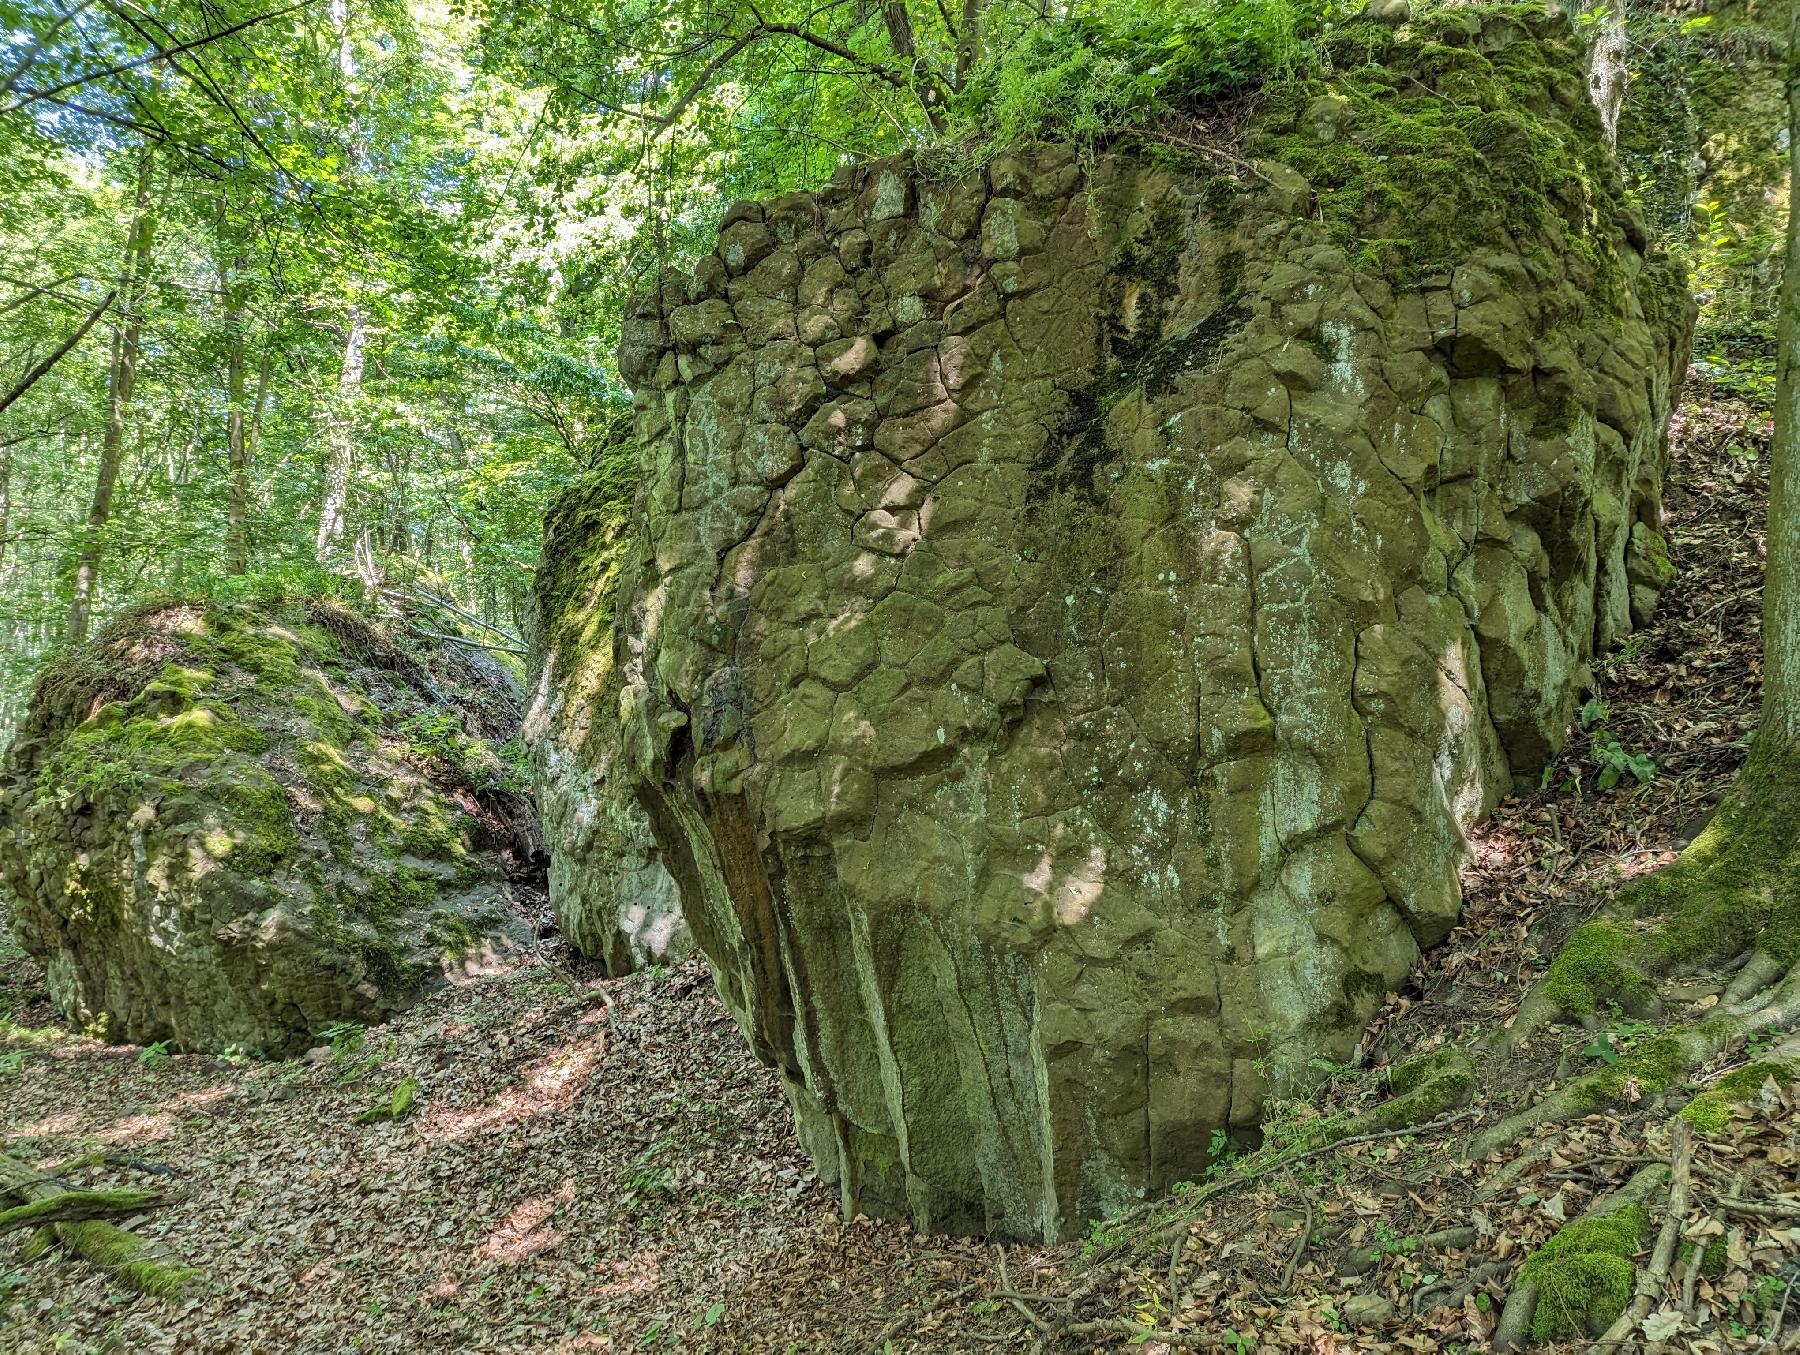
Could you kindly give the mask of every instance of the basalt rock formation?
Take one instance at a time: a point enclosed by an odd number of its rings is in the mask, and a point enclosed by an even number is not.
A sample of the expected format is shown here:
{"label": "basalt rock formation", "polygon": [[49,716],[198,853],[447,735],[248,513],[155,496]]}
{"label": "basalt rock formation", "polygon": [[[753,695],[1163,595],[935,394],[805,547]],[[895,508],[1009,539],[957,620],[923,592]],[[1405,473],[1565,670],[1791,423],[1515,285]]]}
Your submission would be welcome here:
{"label": "basalt rock formation", "polygon": [[630,550],[631,447],[616,443],[565,492],[547,516],[543,557],[535,582],[527,632],[531,653],[530,698],[523,724],[549,857],[548,894],[559,928],[571,944],[615,975],[681,958],[693,950],[675,882],[664,868],[647,815],[618,764],[619,690],[613,656],[612,601],[621,564]]}
{"label": "basalt rock formation", "polygon": [[120,615],[91,643],[54,663],[36,682],[30,709],[0,767],[0,879],[11,932],[45,966],[51,1000],[71,1022],[115,1040],[278,1055],[305,1049],[333,1022],[379,1022],[447,974],[517,948],[529,937],[507,897],[507,875],[542,851],[523,780],[494,751],[518,731],[519,691],[489,659],[405,643],[336,603],[315,600],[153,605]]}
{"label": "basalt rock formation", "polygon": [[851,1210],[908,1216],[923,1228],[1054,1238],[1204,1169],[1219,1139],[1253,1135],[1267,1096],[1305,1088],[1317,1058],[1344,1059],[1383,996],[1456,921],[1468,826],[1558,748],[1592,656],[1644,620],[1669,572],[1658,521],[1665,432],[1692,315],[1680,279],[1622,204],[1570,30],[1522,7],[1443,14],[1398,30],[1353,25],[1332,74],[1267,91],[1239,145],[1186,157],[1153,137],[1087,157],[1053,146],[997,154],[980,171],[901,159],[844,170],[824,190],[731,209],[712,255],[635,301],[620,345],[644,476],[616,605],[619,765],[648,814],[687,919],[748,1039],[784,1076],[804,1143]]}

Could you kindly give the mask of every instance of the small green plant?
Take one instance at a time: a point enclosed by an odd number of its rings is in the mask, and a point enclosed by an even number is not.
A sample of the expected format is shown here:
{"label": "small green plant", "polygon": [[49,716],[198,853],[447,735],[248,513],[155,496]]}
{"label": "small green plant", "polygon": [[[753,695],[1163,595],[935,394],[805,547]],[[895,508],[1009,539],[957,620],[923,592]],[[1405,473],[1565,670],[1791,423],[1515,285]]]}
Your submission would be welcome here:
{"label": "small green plant", "polygon": [[26,1056],[25,1051],[19,1050],[0,1055],[0,1073],[11,1074],[19,1074],[22,1070]]}
{"label": "small green plant", "polygon": [[999,1310],[1000,1306],[998,1301],[991,1299],[983,1299],[973,1302],[970,1306],[971,1315],[976,1318],[983,1318],[991,1315]]}
{"label": "small green plant", "polygon": [[1091,1220],[1089,1226],[1089,1237],[1083,1241],[1081,1248],[1081,1256],[1084,1261],[1092,1259],[1096,1254],[1111,1250],[1123,1240],[1123,1231],[1100,1220]]}
{"label": "small green plant", "polygon": [[1418,1247],[1418,1240],[1414,1237],[1402,1236],[1386,1223],[1378,1223],[1375,1229],[1373,1243],[1369,1255],[1372,1260],[1380,1261],[1385,1258],[1411,1255]]}
{"label": "small green plant", "polygon": [[624,1181],[624,1188],[619,1198],[621,1204],[631,1208],[651,1199],[669,1194],[674,1187],[674,1176],[671,1170],[656,1163],[655,1159],[670,1146],[672,1141],[667,1136],[656,1140],[636,1157]]}
{"label": "small green plant", "polygon": [[1659,1028],[1653,1024],[1624,1019],[1617,1000],[1609,998],[1606,1002],[1614,1020],[1587,1045],[1580,1051],[1584,1056],[1598,1058],[1609,1065],[1616,1063],[1622,1054],[1628,1051],[1645,1036],[1655,1034]]}
{"label": "small green plant", "polygon": [[169,1066],[172,1060],[169,1052],[172,1042],[168,1040],[162,1040],[145,1047],[140,1052],[136,1061],[143,1067],[154,1070]]}
{"label": "small green plant", "polygon": [[1611,731],[1602,729],[1596,736],[1593,743],[1593,755],[1601,770],[1596,783],[1599,790],[1607,790],[1615,787],[1626,774],[1633,776],[1640,785],[1647,784],[1653,780],[1657,770],[1655,762],[1644,752],[1627,750]]}
{"label": "small green plant", "polygon": [[395,1122],[406,1118],[414,1109],[418,1084],[415,1078],[408,1077],[401,1080],[392,1091],[356,1117],[355,1122],[360,1125]]}

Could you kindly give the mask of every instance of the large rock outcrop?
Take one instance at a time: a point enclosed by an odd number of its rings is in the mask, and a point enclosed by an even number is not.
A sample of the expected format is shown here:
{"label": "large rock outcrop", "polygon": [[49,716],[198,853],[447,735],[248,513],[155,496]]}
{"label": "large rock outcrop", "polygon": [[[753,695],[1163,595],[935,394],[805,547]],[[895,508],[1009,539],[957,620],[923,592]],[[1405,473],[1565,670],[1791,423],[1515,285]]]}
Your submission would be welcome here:
{"label": "large rock outcrop", "polygon": [[558,500],[546,517],[544,549],[528,616],[530,698],[523,723],[547,848],[549,899],[560,929],[571,944],[615,975],[679,959],[693,950],[675,882],[664,868],[647,815],[619,763],[619,687],[613,652],[612,604],[621,564],[631,548],[632,450],[626,441],[613,442]]}
{"label": "large rock outcrop", "polygon": [[52,1001],[69,1020],[112,1039],[277,1055],[305,1048],[333,1021],[378,1022],[453,970],[513,949],[529,938],[506,895],[506,873],[538,852],[537,829],[521,779],[494,752],[519,726],[518,688],[487,659],[405,645],[337,603],[314,600],[158,605],[127,612],[39,677],[29,711],[0,767],[0,875],[11,932],[45,967]]}
{"label": "large rock outcrop", "polygon": [[1217,1133],[1253,1135],[1267,1096],[1307,1086],[1315,1059],[1345,1057],[1382,997],[1456,921],[1467,827],[1559,745],[1590,656],[1644,618],[1667,574],[1658,507],[1667,420],[1692,319],[1679,277],[1623,209],[1569,30],[1523,7],[1346,34],[1345,74],[1268,90],[1241,147],[1213,156],[1117,149],[1085,161],[1055,146],[994,157],[984,173],[942,177],[903,159],[842,171],[826,189],[728,211],[714,255],[635,302],[621,344],[645,475],[617,619],[623,756],[694,930],[747,1037],[784,1074],[803,1141],[850,1210],[911,1216],[922,1228],[1059,1236],[1205,1167]]}

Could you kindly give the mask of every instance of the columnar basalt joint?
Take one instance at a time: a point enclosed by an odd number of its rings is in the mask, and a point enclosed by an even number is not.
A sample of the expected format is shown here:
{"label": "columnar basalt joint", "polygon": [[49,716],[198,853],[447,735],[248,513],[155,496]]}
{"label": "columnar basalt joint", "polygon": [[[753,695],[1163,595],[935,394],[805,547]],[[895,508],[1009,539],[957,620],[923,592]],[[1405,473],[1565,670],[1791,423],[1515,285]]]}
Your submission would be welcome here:
{"label": "columnar basalt joint", "polygon": [[1578,274],[1522,260],[1502,230],[1448,274],[1398,281],[1353,264],[1285,172],[1229,181],[1113,155],[1044,148],[997,157],[981,177],[940,182],[904,159],[844,171],[821,193],[731,211],[715,257],[634,307],[620,361],[636,392],[642,552],[618,598],[625,755],[694,930],[749,1038],[785,1074],[803,1140],[852,1210],[909,1216],[924,1228],[1055,1238],[1205,1168],[1217,1133],[1253,1134],[1267,1095],[1304,1086],[1312,1059],[1345,1057],[1383,995],[1455,922],[1467,828],[1558,744],[1590,656],[1640,620],[1657,583],[1646,571],[1686,312],[1645,314],[1637,288],[1669,277],[1611,226],[1547,242],[1551,252],[1602,247],[1623,261],[1616,306],[1584,296]]}

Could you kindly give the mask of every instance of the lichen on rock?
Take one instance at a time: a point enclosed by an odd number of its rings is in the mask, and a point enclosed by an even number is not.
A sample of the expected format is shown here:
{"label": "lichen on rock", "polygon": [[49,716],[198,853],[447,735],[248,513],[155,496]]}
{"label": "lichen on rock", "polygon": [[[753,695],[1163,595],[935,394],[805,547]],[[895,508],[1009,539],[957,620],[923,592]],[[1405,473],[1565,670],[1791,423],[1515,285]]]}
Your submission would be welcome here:
{"label": "lichen on rock", "polygon": [[[1085,160],[1055,145],[998,154],[980,175],[937,178],[906,158],[843,170],[826,190],[731,209],[713,255],[634,301],[620,343],[644,474],[616,614],[618,756],[728,1003],[757,1051],[783,1071],[803,1141],[851,1211],[905,1215],[923,1228],[1056,1238],[1195,1173],[1217,1134],[1253,1137],[1267,1096],[1302,1091],[1318,1058],[1344,1059],[1386,991],[1455,924],[1468,827],[1558,748],[1592,656],[1643,620],[1658,589],[1663,442],[1692,314],[1675,267],[1639,251],[1566,26],[1521,6],[1372,36],[1369,63],[1263,106],[1246,133],[1255,165],[1235,182],[1173,156],[1120,147]],[[1428,212],[1394,157],[1423,138],[1483,180],[1483,199],[1452,215]],[[1363,236],[1414,229],[1405,250]]]}
{"label": "lichen on rock", "polygon": [[510,857],[520,864],[536,852],[536,827],[527,800],[493,750],[517,728],[518,694],[498,667],[466,655],[410,648],[347,608],[321,599],[268,599],[250,603],[166,603],[131,609],[45,671],[0,771],[0,868],[11,932],[45,965],[51,998],[69,1020],[109,1038],[211,1051],[232,1047],[273,1055],[304,1048],[333,1021],[375,1021],[408,1004],[445,972],[516,947],[526,936],[503,891]]}

